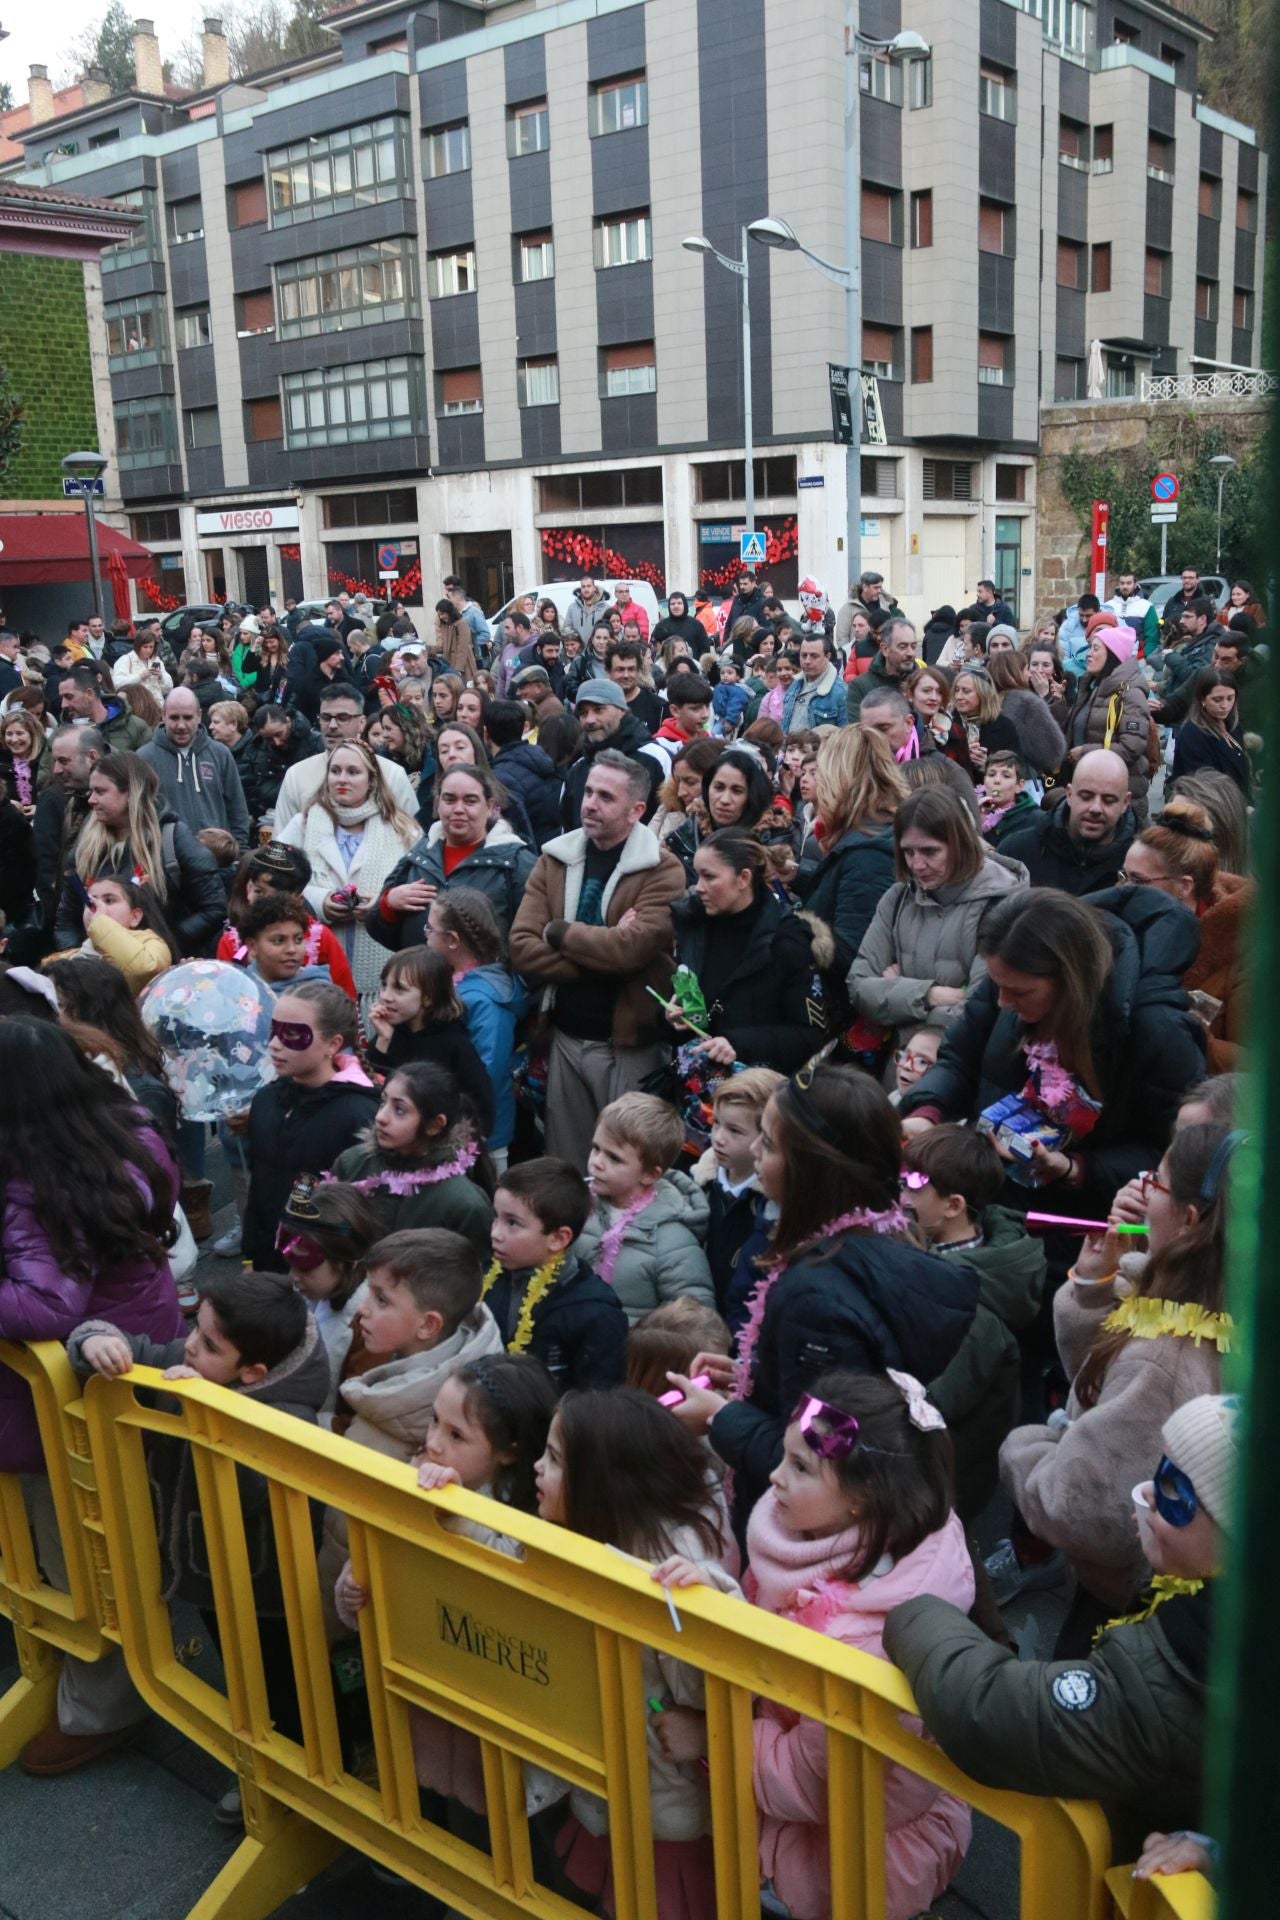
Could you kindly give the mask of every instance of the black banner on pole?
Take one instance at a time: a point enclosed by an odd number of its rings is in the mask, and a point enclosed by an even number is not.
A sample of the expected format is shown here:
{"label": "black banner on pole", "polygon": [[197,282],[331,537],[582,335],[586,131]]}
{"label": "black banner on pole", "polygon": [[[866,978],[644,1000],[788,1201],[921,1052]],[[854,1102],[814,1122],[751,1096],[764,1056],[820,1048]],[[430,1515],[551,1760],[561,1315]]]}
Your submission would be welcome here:
{"label": "black banner on pole", "polygon": [[850,371],[847,367],[829,363],[829,375],[834,441],[846,445],[853,445],[857,437],[854,401],[851,392]]}

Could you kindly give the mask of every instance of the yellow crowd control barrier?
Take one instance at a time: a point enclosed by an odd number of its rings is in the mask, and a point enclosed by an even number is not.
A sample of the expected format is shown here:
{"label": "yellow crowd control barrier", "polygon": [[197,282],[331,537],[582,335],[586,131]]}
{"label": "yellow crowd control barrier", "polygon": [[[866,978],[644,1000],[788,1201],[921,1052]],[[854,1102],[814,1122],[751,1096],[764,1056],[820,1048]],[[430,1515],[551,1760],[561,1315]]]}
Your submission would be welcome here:
{"label": "yellow crowd control barrier", "polygon": [[1130,1868],[1114,1868],[1106,1875],[1108,1888],[1114,1900],[1116,1913],[1128,1920],[1214,1920],[1216,1905],[1213,1889],[1208,1881],[1198,1874],[1189,1873],[1134,1882]]}
{"label": "yellow crowd control barrier", "polygon": [[[155,1711],[239,1774],[247,1838],[193,1911],[190,1920],[258,1920],[344,1845],[358,1849],[465,1912],[492,1920],[569,1920],[580,1911],[535,1878],[525,1806],[524,1762],[549,1770],[608,1800],[618,1920],[654,1920],[655,1901],[641,1657],[646,1646],[691,1664],[705,1675],[719,1920],[759,1920],[757,1818],[752,1789],[752,1696],[766,1695],[827,1727],[834,1920],[879,1920],[884,1910],[883,1764],[899,1761],[1015,1832],[1020,1843],[1020,1915],[1107,1920],[1108,1830],[1095,1804],[1038,1799],[978,1787],[902,1723],[914,1703],[893,1667],[702,1588],[676,1597],[680,1631],[645,1570],[580,1537],[504,1509],[501,1527],[523,1545],[523,1559],[505,1557],[444,1525],[450,1515],[491,1522],[492,1504],[456,1489],[424,1495],[410,1469],[201,1382],[164,1383],[176,1412],[144,1404],[135,1389],[161,1386],[157,1372],[139,1368],[123,1380],[91,1380],[84,1401],[120,1638],[134,1682]],[[227,1681],[225,1694],[178,1663],[165,1604],[143,1445],[151,1434],[189,1443],[204,1521]],[[373,1732],[374,1780],[345,1769],[321,1613],[310,1502],[331,1503],[347,1515],[354,1575],[371,1595],[360,1629]],[[279,1734],[269,1720],[236,1467],[267,1476],[303,1732],[300,1744]],[[485,1853],[422,1814],[408,1720],[417,1705],[480,1738],[490,1840]]]}
{"label": "yellow crowd control barrier", "polygon": [[98,1577],[103,1564],[103,1543],[93,1535],[92,1476],[80,1386],[59,1343],[43,1342],[26,1346],[0,1340],[0,1362],[22,1377],[30,1388],[48,1472],[48,1488],[65,1559],[69,1592],[53,1587],[42,1577],[27,1498],[20,1475],[0,1473],[0,1609],[13,1623],[21,1676],[0,1699],[0,1767],[10,1765],[28,1739],[45,1725],[54,1712],[60,1651],[93,1662],[107,1650]]}

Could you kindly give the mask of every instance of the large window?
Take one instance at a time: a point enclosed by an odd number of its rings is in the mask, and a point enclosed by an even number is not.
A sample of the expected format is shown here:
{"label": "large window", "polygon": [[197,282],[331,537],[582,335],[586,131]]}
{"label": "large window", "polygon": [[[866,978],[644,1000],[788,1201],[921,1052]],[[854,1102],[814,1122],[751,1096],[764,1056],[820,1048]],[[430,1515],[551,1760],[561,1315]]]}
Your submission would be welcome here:
{"label": "large window", "polygon": [[417,501],[415,488],[407,487],[322,495],[321,503],[324,529],[352,527],[382,528],[401,523],[415,522],[417,518]]}
{"label": "large window", "polygon": [[279,336],[284,339],[348,330],[380,322],[406,318],[418,312],[415,252],[409,239],[393,239],[281,264],[275,269]]}
{"label": "large window", "polygon": [[220,441],[218,408],[216,407],[189,409],[184,412],[184,441],[188,449],[201,449],[217,446]]}
{"label": "large window", "polygon": [[[696,497],[700,504],[742,501],[745,497],[745,462],[738,460],[697,463],[694,468]],[[758,498],[795,499],[797,492],[796,461],[794,455],[757,456],[753,461],[754,492]]]}
{"label": "large window", "polygon": [[906,82],[909,109],[914,110],[930,107],[932,103],[932,56],[912,58],[906,62]]}
{"label": "large window", "polygon": [[405,195],[408,181],[405,122],[398,116],[386,116],[370,123],[318,135],[268,154],[267,161],[273,227],[280,227],[323,216],[345,212]]}
{"label": "large window", "polygon": [[646,261],[652,258],[651,222],[647,210],[597,221],[594,230],[594,259],[597,270]]}
{"label": "large window", "polygon": [[1106,371],[1104,394],[1107,399],[1122,399],[1135,397],[1137,390],[1137,375],[1135,357],[1131,354],[1109,351],[1105,355]]}
{"label": "large window", "polygon": [[291,448],[351,443],[406,436],[417,431],[422,417],[417,363],[403,357],[285,375],[284,384],[286,444]]}
{"label": "large window", "polygon": [[323,543],[328,591],[362,592],[371,598],[383,596],[389,590],[408,605],[419,606],[423,604],[421,560],[416,536],[395,536],[398,553],[399,579],[395,583],[379,581],[378,549],[383,542],[376,537],[357,540],[331,540]]}
{"label": "large window", "polygon": [[979,85],[979,109],[981,114],[1008,122],[1016,121],[1016,81],[1014,73],[1010,70],[985,62],[980,66]]}
{"label": "large window", "polygon": [[108,304],[104,309],[107,334],[110,371],[121,371],[129,367],[156,363],[166,352],[166,330],[163,303],[153,294],[143,294],[132,299]]}
{"label": "large window", "polygon": [[427,254],[427,292],[429,300],[437,300],[474,292],[476,288],[475,250],[466,249]]}
{"label": "large window", "polygon": [[275,331],[276,321],[272,290],[268,287],[243,292],[236,297],[235,310],[237,333],[239,337],[259,335]]}
{"label": "large window", "polygon": [[549,147],[549,114],[546,98],[507,108],[508,156],[517,157],[543,151]]}
{"label": "large window", "polygon": [[605,398],[616,398],[651,393],[656,390],[656,368],[654,342],[650,341],[605,347],[600,350],[600,395]]}
{"label": "large window", "polygon": [[1012,383],[1012,341],[1008,336],[980,331],[978,338],[978,384],[1001,386]]}
{"label": "large window", "polygon": [[179,309],[176,314],[177,346],[181,351],[211,345],[211,332],[210,311],[207,306]]}
{"label": "large window", "polygon": [[592,137],[604,136],[631,128],[648,125],[648,104],[647,81],[643,74],[637,74],[592,87],[589,97],[589,132]]}
{"label": "large window", "polygon": [[922,462],[922,497],[926,500],[968,501],[974,497],[972,487],[973,468],[971,463],[925,457]]}
{"label": "large window", "polygon": [[513,260],[516,282],[521,284],[554,278],[555,269],[553,236],[551,230],[514,236]]}
{"label": "large window", "polygon": [[870,56],[862,55],[859,61],[859,84],[863,95],[900,107],[903,101],[903,71],[901,62],[879,55]]}
{"label": "large window", "polygon": [[170,540],[176,541],[181,538],[180,514],[176,508],[130,514],[130,534],[135,541],[149,545],[155,542]]}
{"label": "large window", "polygon": [[129,238],[103,251],[101,261],[103,272],[111,272],[160,258],[157,201],[156,191],[151,188],[140,188],[111,196],[115,205],[133,210],[141,216],[141,225],[135,229]]}
{"label": "large window", "polygon": [[557,358],[551,358],[523,360],[517,363],[518,405],[523,409],[559,404],[558,363]]}
{"label": "large window", "polygon": [[864,322],[862,330],[862,372],[870,376],[891,380],[901,379],[900,352],[900,335],[892,328]]}
{"label": "large window", "polygon": [[436,412],[443,417],[483,413],[483,391],[482,368],[478,367],[444,370],[436,374]]}
{"label": "large window", "polygon": [[425,174],[427,178],[436,178],[470,169],[471,159],[469,124],[466,120],[425,132],[423,139]]}
{"label": "large window", "polygon": [[661,468],[644,467],[581,473],[562,469],[538,480],[538,512],[543,515],[587,513],[609,508],[661,505],[663,501]]}
{"label": "large window", "polygon": [[117,449],[117,465],[122,471],[174,463],[176,459],[176,425],[172,400],[166,396],[156,396],[117,405],[114,412]]}
{"label": "large window", "polygon": [[194,197],[169,203],[167,210],[170,245],[182,244],[203,238],[204,229],[201,199]]}
{"label": "large window", "polygon": [[864,183],[861,190],[860,229],[862,238],[899,246],[902,242],[902,192]]}

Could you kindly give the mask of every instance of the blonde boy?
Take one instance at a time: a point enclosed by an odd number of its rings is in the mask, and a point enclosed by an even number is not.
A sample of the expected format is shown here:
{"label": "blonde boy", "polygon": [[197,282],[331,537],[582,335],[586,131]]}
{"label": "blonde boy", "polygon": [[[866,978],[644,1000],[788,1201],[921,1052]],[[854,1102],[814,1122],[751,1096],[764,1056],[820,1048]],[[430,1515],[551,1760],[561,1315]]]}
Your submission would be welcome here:
{"label": "blonde boy", "polygon": [[707,1201],[689,1175],[674,1169],[684,1142],[684,1124],[675,1107],[651,1094],[627,1093],[608,1105],[598,1117],[587,1168],[594,1209],[574,1249],[612,1287],[631,1324],[663,1301],[687,1294],[709,1307],[714,1303],[711,1278],[702,1244],[708,1220]]}
{"label": "blonde boy", "polygon": [[763,1246],[765,1203],[755,1177],[755,1156],[764,1109],[775,1090],[783,1083],[784,1076],[771,1069],[756,1067],[728,1076],[718,1087],[714,1102],[711,1145],[695,1167],[694,1178],[705,1191],[710,1209],[706,1243],[717,1308],[735,1330],[744,1315],[731,1282],[745,1246],[751,1245],[753,1253]]}

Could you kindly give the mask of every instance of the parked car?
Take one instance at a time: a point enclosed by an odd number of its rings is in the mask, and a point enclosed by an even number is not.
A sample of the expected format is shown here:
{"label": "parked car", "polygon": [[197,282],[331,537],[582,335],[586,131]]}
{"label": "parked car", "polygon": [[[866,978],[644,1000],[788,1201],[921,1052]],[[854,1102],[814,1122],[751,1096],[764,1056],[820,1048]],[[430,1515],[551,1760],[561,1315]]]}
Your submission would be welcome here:
{"label": "parked car", "polygon": [[[1181,574],[1146,577],[1138,582],[1139,590],[1151,603],[1162,618],[1165,603],[1173,593],[1181,588]],[[1228,598],[1230,583],[1227,578],[1217,575],[1206,575],[1201,578],[1201,592],[1213,599],[1216,607],[1221,610]]]}
{"label": "parked car", "polygon": [[189,616],[197,626],[209,625],[215,627],[223,615],[228,612],[244,616],[253,611],[249,607],[228,601],[224,604],[214,603],[188,603],[164,615],[161,620],[161,630],[167,640],[176,649],[178,644],[177,637],[179,627]]}
{"label": "parked car", "polygon": [[[512,597],[491,617],[490,624],[495,652],[501,649],[503,621],[509,612],[520,610],[525,599],[532,595],[534,602],[549,598],[556,606],[562,620],[578,589],[579,580],[568,581],[557,581],[529,588]],[[615,602],[617,586],[626,585],[630,590],[632,600],[642,607],[648,616],[651,630],[662,618],[661,608],[653,588],[646,582],[631,580],[597,579],[597,585],[609,596],[605,610]]]}

